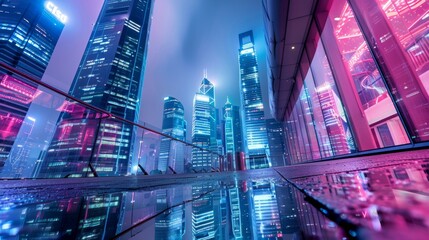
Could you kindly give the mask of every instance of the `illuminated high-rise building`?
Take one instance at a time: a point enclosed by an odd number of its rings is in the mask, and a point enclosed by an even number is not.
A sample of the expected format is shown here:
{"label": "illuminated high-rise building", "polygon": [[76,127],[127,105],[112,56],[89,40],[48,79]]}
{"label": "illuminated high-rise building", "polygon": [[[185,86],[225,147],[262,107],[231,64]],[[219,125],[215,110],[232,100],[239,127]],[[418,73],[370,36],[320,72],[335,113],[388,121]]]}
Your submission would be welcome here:
{"label": "illuminated high-rise building", "polygon": [[238,170],[237,166],[236,159],[237,154],[243,151],[242,127],[240,114],[239,107],[233,105],[230,101],[228,97],[223,109],[224,121],[225,149],[226,163],[227,170]]}
{"label": "illuminated high-rise building", "polygon": [[[0,2],[0,62],[31,76],[37,80],[41,80],[49,62],[55,47],[68,17],[62,13],[60,9],[51,2],[39,0],[30,1],[26,0],[6,0]],[[1,69],[0,71],[0,176],[13,177],[21,177],[34,163],[24,162],[27,150],[23,148],[28,131],[34,127],[35,117],[26,115],[32,101],[39,96],[41,92],[37,90],[37,84],[24,80]],[[22,138],[20,143],[16,143],[19,131]],[[15,151],[15,157],[10,157],[11,151]]]}
{"label": "illuminated high-rise building", "polygon": [[285,149],[284,142],[283,123],[279,122],[272,118],[266,120],[267,131],[270,153],[270,157],[271,163],[273,167],[283,166],[286,165],[285,162]]}
{"label": "illuminated high-rise building", "polygon": [[[199,91],[194,97],[193,108],[192,137],[192,143],[202,148],[216,152],[217,152],[216,123],[215,94],[215,86],[205,76],[201,83]],[[192,164],[194,169],[199,170],[210,170],[213,165],[211,154],[207,151],[203,151],[194,147],[192,155]]]}
{"label": "illuminated high-rise building", "polygon": [[248,168],[252,169],[265,168],[271,166],[269,158],[268,140],[264,115],[264,108],[258,72],[258,66],[255,48],[255,43],[253,35],[253,31],[248,31],[243,33],[239,34],[239,45],[240,43],[239,54],[240,82],[241,102],[243,117],[243,131],[245,134],[246,150],[248,161],[246,164]]}
{"label": "illuminated high-rise building", "polygon": [[[139,116],[140,96],[142,90],[148,39],[153,1],[149,0],[105,0],[71,87],[69,94],[87,103],[130,121],[137,122]],[[91,163],[99,175],[106,176],[125,175],[131,170],[134,129],[132,125],[117,121],[111,118],[98,121],[97,117],[85,110],[79,112],[67,111],[62,115],[55,135],[41,168],[39,177],[61,177],[67,174],[73,174],[80,176],[88,165],[88,159],[91,158]]]}
{"label": "illuminated high-rise building", "polygon": [[[162,128],[162,132],[169,135],[174,138],[184,141],[186,140],[186,122],[184,118],[184,108],[181,102],[173,97],[165,97],[164,100],[164,108]],[[166,137],[162,137],[160,146],[160,150],[158,162],[158,170],[165,172],[167,171],[169,167],[173,168],[177,173],[184,173],[184,147],[185,147],[183,143],[177,141],[173,141]]]}

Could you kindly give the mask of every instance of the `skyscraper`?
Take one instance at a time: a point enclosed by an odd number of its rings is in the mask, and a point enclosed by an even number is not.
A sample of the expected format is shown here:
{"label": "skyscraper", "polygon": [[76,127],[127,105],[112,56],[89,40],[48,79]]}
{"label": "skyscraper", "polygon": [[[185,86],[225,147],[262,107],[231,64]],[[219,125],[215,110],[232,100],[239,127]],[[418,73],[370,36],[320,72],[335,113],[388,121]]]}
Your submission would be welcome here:
{"label": "skyscraper", "polygon": [[264,115],[264,109],[258,73],[258,66],[255,49],[253,31],[249,31],[239,34],[239,57],[241,103],[243,115],[243,132],[245,133],[246,149],[248,160],[247,165],[250,169],[265,168],[271,166],[271,164],[267,154],[268,148],[268,141],[266,129],[266,125]]}
{"label": "skyscraper", "polygon": [[[106,0],[95,25],[70,90],[69,94],[82,100],[87,103],[110,112],[115,115],[137,123],[140,104],[139,100],[143,84],[143,78],[152,7],[152,0]],[[99,123],[97,117],[88,117],[88,112],[85,110],[77,116],[66,113],[62,115],[58,128],[43,164],[40,175],[42,177],[62,177],[66,172],[80,175],[88,161],[84,156],[91,158],[91,163],[100,175],[106,176],[121,175],[129,173],[131,166],[132,149],[134,133],[132,125],[109,119],[105,119]]]}
{"label": "skyscraper", "polygon": [[286,165],[284,157],[285,157],[284,135],[283,132],[283,123],[279,122],[272,118],[266,120],[267,131],[270,153],[270,159],[273,167],[282,166]]}
{"label": "skyscraper", "polygon": [[226,164],[228,170],[238,170],[236,160],[238,154],[243,151],[242,125],[241,122],[240,111],[238,106],[233,106],[228,97],[223,109],[224,123],[225,146]]}
{"label": "skyscraper", "polygon": [[[201,83],[199,91],[194,97],[193,108],[192,137],[192,143],[202,148],[216,152],[217,152],[216,129],[215,89],[214,85],[208,80],[206,74]],[[194,148],[192,154],[192,166],[197,170],[203,170],[201,169],[209,170],[212,166],[212,157],[209,152]]]}
{"label": "skyscraper", "polygon": [[[162,128],[162,132],[169,135],[174,138],[184,141],[186,140],[186,122],[184,118],[184,108],[181,102],[173,97],[165,97],[164,100],[164,107]],[[168,167],[172,167],[176,172],[180,173],[184,173],[184,147],[183,143],[172,140],[166,137],[162,137],[161,139],[159,159],[158,162],[158,170],[165,172],[168,170]]]}
{"label": "skyscraper", "polygon": [[[41,80],[62,31],[67,18],[52,2],[47,2],[40,0],[29,1],[25,0],[6,0],[1,2],[0,7],[0,62],[18,70],[35,78]],[[37,90],[37,84],[21,79],[17,76],[11,75],[2,69],[0,71],[0,175],[11,177],[20,177],[25,168],[33,164],[23,162],[24,158],[17,157],[9,158],[12,148],[16,150],[15,152],[26,155],[15,145],[23,145],[21,144],[14,144],[23,125],[27,129],[31,129],[34,125],[34,119],[30,116],[26,117],[27,112],[31,103],[41,92]],[[22,137],[26,137],[27,130],[22,130]],[[52,8],[56,8],[55,13]],[[7,167],[6,171],[3,167]]]}

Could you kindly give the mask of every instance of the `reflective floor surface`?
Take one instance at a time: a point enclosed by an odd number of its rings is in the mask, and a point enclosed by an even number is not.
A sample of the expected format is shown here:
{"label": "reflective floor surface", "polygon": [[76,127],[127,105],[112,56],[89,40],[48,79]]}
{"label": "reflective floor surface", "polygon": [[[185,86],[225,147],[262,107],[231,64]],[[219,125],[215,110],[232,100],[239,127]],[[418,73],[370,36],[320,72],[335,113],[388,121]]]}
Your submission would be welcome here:
{"label": "reflective floor surface", "polygon": [[[2,188],[0,199],[0,239],[263,239],[426,239],[429,229],[429,159],[415,159],[384,166],[378,166],[355,171],[347,171],[284,179],[284,172],[271,169],[230,174],[210,174],[190,177],[186,176],[155,181],[148,179],[145,187],[139,189],[127,182],[128,188],[118,185],[101,186],[100,182],[80,192],[66,185],[56,186],[47,191],[36,185],[26,188]],[[151,185],[151,181],[159,183]]]}

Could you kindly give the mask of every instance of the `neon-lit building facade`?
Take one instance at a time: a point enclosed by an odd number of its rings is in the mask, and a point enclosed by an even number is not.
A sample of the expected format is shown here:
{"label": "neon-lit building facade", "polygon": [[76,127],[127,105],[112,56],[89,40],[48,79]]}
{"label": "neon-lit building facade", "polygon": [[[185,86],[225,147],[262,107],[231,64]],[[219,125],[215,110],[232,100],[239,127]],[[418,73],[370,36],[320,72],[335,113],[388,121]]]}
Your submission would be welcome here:
{"label": "neon-lit building facade", "polygon": [[245,135],[245,140],[246,152],[248,155],[247,167],[251,169],[264,168],[271,166],[268,157],[267,158],[268,144],[264,114],[264,109],[258,73],[258,66],[253,35],[253,31],[249,31],[239,34],[239,47],[240,88],[241,104],[243,115],[243,131]]}
{"label": "neon-lit building facade", "polygon": [[[129,121],[138,122],[139,115],[140,97],[142,89],[152,8],[152,0],[141,1],[135,0],[118,1],[114,0],[106,0],[103,5],[72,84],[69,94],[87,103],[110,112]],[[131,171],[134,130],[132,125],[110,119],[106,119],[99,123],[98,116],[91,116],[92,113],[85,111],[78,116],[74,113],[61,115],[56,132],[40,171],[39,177],[60,177],[70,172],[80,177],[85,170],[85,164],[81,161],[88,158],[100,176],[126,175]]]}
{"label": "neon-lit building facade", "polygon": [[269,145],[270,152],[270,156],[272,167],[276,167],[285,165],[285,149],[284,140],[283,123],[279,122],[272,118],[266,120],[267,133]]}
{"label": "neon-lit building facade", "polygon": [[224,139],[226,163],[226,169],[231,170],[238,170],[237,161],[236,163],[237,155],[241,152],[243,152],[243,139],[241,118],[240,111],[240,107],[233,105],[230,101],[228,97],[223,109],[224,123],[223,129],[224,127]]}
{"label": "neon-lit building facade", "polygon": [[[273,93],[271,97],[272,110],[277,119],[284,122],[286,153],[290,164],[329,158],[377,149],[393,149],[397,146],[408,147],[423,144],[429,140],[429,97],[428,93],[429,71],[429,49],[427,45],[429,37],[429,29],[427,25],[429,10],[429,2],[420,0],[407,1],[403,0],[390,1],[382,0],[356,1],[332,0],[315,2],[314,12],[301,13],[308,19],[307,35],[300,44],[295,38],[295,45],[288,38],[285,42],[283,56],[299,56],[295,66],[289,58],[288,66],[282,65],[275,57],[274,43],[272,29],[267,28],[267,38],[271,39],[269,45],[270,51],[269,64],[271,69],[269,75]],[[272,4],[264,1],[265,5]]]}
{"label": "neon-lit building facade", "polygon": [[[173,97],[165,97],[164,100],[164,107],[162,128],[162,132],[169,135],[174,138],[184,141],[186,140],[186,122],[184,118],[184,107],[180,101]],[[158,170],[165,172],[167,171],[169,167],[173,168],[177,173],[184,173],[184,147],[183,143],[177,142],[165,137],[161,137],[160,150],[158,162]]]}
{"label": "neon-lit building facade", "polygon": [[[19,0],[13,1],[7,0],[0,3],[0,62],[12,67],[37,79],[41,80],[64,26],[66,19],[65,15],[61,13],[62,19],[52,13],[53,3],[40,0],[31,1]],[[26,116],[31,103],[35,99],[39,96],[41,92],[37,90],[37,85],[20,79],[0,70],[0,175],[10,177],[20,177],[34,164],[24,161],[27,150],[22,146],[26,139],[20,139],[19,144],[15,144],[19,132],[22,131],[21,138],[27,137],[34,125],[36,119],[31,116]],[[13,149],[15,156],[9,157]]]}
{"label": "neon-lit building facade", "polygon": [[[217,152],[217,135],[215,99],[215,87],[205,76],[202,81],[200,87],[199,92],[195,94],[193,105],[192,140],[193,144],[202,148],[214,150],[214,152]],[[195,170],[210,170],[214,163],[212,161],[212,156],[207,152],[194,148],[192,154],[192,165]]]}

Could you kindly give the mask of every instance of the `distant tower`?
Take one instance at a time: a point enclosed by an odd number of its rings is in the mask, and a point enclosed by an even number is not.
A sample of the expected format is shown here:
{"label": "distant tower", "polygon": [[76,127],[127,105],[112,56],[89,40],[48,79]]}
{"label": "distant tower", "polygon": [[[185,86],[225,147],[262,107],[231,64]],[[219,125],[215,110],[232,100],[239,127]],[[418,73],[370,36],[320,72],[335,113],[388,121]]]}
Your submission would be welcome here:
{"label": "distant tower", "polygon": [[[102,8],[91,35],[71,88],[69,94],[97,107],[108,111],[115,115],[134,122],[138,122],[140,103],[140,97],[142,89],[152,8],[152,0],[125,0],[121,1],[113,0],[106,0]],[[79,176],[86,170],[89,157],[99,175],[106,176],[124,175],[130,172],[131,168],[134,131],[134,126],[111,119],[103,119],[98,123],[99,117],[85,109],[81,111],[74,106],[66,106],[66,110],[73,107],[75,111],[66,111],[61,117],[58,128],[41,168],[40,177],[61,177],[69,173]],[[79,121],[79,117],[84,120]],[[94,140],[96,144],[94,149]]]}
{"label": "distant tower", "polygon": [[264,116],[264,109],[258,73],[258,66],[254,44],[253,31],[248,31],[243,33],[239,34],[239,45],[240,43],[239,54],[240,80],[241,103],[243,115],[243,132],[245,133],[246,149],[248,159],[247,166],[251,169],[265,168],[270,166],[268,145],[268,141]]}
{"label": "distant tower", "polygon": [[[215,86],[206,78],[207,74],[205,71],[204,76],[199,89],[199,92],[195,94],[193,105],[192,139],[192,143],[205,149],[217,152],[216,127],[215,91]],[[207,152],[196,149],[193,149],[192,158],[192,165],[194,169],[199,170],[205,169],[206,170],[210,170],[213,165],[211,154]]]}
{"label": "distant tower", "polygon": [[[67,18],[57,7],[57,15],[53,14],[54,3],[39,0],[5,0],[0,2],[0,62],[27,74],[41,81]],[[1,69],[0,71],[0,176],[9,177],[29,177],[28,173],[35,163],[25,162],[28,149],[23,148],[27,138],[37,119],[31,116],[26,116],[31,103],[41,92],[37,88],[37,84],[23,80]],[[19,131],[22,139],[17,139]]]}
{"label": "distant tower", "polygon": [[[162,128],[162,132],[169,135],[174,138],[184,141],[186,140],[186,123],[184,117],[184,108],[181,102],[173,97],[165,97],[164,100],[164,108]],[[173,168],[176,172],[180,173],[184,173],[184,147],[183,143],[178,142],[166,137],[162,137],[160,146],[160,150],[158,164],[158,170],[164,172],[168,171],[168,167]]]}
{"label": "distant tower", "polygon": [[243,140],[241,119],[240,114],[239,107],[231,104],[231,103],[228,97],[223,109],[224,121],[225,149],[226,165],[226,169],[231,170],[239,170],[237,161],[239,153],[243,151]]}
{"label": "distant tower", "polygon": [[269,144],[270,154],[270,159],[273,167],[282,166],[286,165],[285,164],[285,146],[284,142],[283,123],[279,122],[272,118],[266,120],[267,132]]}

